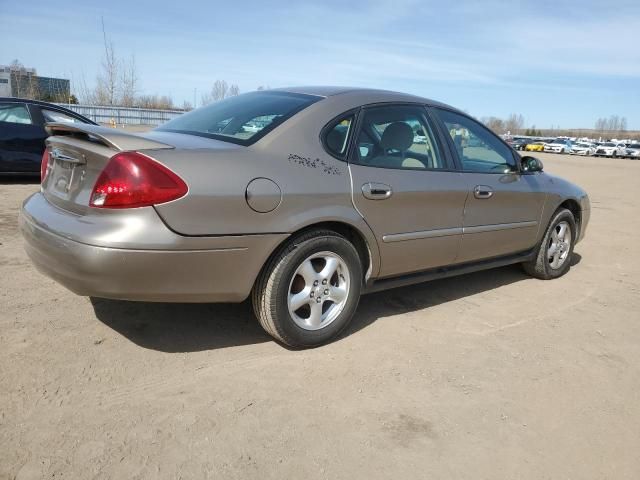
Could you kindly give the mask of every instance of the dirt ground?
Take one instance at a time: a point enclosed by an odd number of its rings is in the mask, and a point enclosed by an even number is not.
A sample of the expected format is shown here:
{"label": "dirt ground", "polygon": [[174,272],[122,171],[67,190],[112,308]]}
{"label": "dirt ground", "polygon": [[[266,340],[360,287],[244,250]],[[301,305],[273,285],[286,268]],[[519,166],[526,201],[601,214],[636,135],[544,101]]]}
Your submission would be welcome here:
{"label": "dirt ground", "polygon": [[546,282],[528,278],[514,266],[366,296],[350,329],[339,341],[315,350],[291,351],[270,340],[255,322],[248,305],[180,305],[116,302],[78,297],[36,272],[23,252],[16,219],[20,202],[39,186],[5,179],[0,184],[0,479],[89,478],[379,479],[639,479],[640,467],[640,161],[541,155],[547,170],[575,181],[590,193],[593,209],[586,241],[577,246],[575,264],[564,278]]}

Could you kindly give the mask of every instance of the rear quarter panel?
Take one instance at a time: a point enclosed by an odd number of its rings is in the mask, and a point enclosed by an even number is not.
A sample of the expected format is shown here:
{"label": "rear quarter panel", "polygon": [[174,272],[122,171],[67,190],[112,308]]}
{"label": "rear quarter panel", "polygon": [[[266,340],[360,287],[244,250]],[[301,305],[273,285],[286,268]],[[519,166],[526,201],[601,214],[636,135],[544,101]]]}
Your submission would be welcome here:
{"label": "rear quarter panel", "polygon": [[[348,164],[332,157],[324,151],[319,135],[324,125],[337,115],[348,110],[354,106],[325,99],[300,112],[252,146],[246,147],[229,144],[227,148],[209,149],[180,149],[154,152],[152,156],[180,175],[190,188],[187,196],[172,202],[156,206],[158,213],[172,230],[184,235],[250,235],[270,233],[292,233],[308,226],[324,222],[341,222],[356,228],[367,241],[371,254],[374,271],[378,261],[377,244],[368,226],[353,206],[351,198],[351,183]],[[247,185],[256,178],[267,178],[276,183],[281,191],[281,200],[276,209],[266,213],[258,213],[248,206],[246,197]]]}

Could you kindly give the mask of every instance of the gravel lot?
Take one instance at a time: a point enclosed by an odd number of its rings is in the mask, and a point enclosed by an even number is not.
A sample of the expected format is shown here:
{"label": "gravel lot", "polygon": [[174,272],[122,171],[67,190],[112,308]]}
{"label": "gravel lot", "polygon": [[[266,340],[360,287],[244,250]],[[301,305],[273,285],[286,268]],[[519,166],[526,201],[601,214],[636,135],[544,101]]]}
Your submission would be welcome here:
{"label": "gravel lot", "polygon": [[39,186],[5,178],[0,184],[0,478],[195,478],[280,479],[284,478],[575,479],[640,479],[640,201],[638,197],[640,161],[541,155],[547,170],[577,182],[590,193],[593,209],[587,239],[577,247],[575,265],[563,279],[546,282],[528,278],[515,266],[374,294],[363,299],[351,329],[335,343],[312,351],[290,351],[270,340],[253,319],[249,305],[179,305],[118,302],[77,297],[35,271],[25,255],[17,229],[17,211],[22,200]]}

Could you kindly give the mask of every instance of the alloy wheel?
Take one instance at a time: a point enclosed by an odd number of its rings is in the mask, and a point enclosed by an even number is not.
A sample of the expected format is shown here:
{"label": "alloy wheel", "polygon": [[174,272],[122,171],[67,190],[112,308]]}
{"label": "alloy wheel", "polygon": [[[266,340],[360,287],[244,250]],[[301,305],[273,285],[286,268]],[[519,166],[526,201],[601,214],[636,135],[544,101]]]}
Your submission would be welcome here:
{"label": "alloy wheel", "polygon": [[351,282],[349,270],[345,261],[338,255],[332,252],[326,251],[313,254],[304,260],[295,271],[289,286],[287,303],[289,312],[296,325],[305,330],[319,330],[329,325],[337,318],[344,308],[348,299]]}
{"label": "alloy wheel", "polygon": [[557,224],[551,233],[547,250],[547,257],[550,267],[554,269],[559,269],[566,261],[569,255],[572,237],[571,227],[568,222],[562,221]]}

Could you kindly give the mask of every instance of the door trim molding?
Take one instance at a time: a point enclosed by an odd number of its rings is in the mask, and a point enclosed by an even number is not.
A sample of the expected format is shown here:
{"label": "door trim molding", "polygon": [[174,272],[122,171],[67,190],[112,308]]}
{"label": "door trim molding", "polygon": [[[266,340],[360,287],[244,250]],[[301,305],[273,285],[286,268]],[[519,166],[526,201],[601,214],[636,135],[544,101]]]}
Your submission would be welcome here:
{"label": "door trim molding", "polygon": [[490,232],[505,230],[524,228],[534,227],[538,225],[538,221],[526,221],[522,222],[517,222],[500,224],[484,225],[475,226],[467,227],[463,227],[463,234],[470,234]]}
{"label": "door trim molding", "polygon": [[410,232],[405,233],[389,234],[382,236],[383,242],[388,243],[411,240],[431,238],[460,235],[464,232],[462,227],[457,227],[455,228],[437,229],[433,230]]}
{"label": "door trim molding", "polygon": [[534,227],[538,225],[538,221],[527,221],[523,222],[518,222],[499,224],[483,225],[467,227],[459,227],[421,231],[401,233],[383,235],[382,239],[384,243],[388,243],[433,238],[466,234],[471,234],[500,231],[505,230]]}

